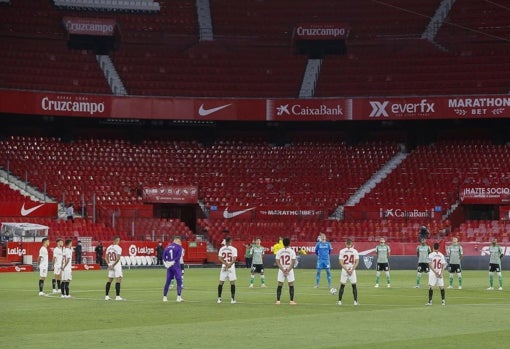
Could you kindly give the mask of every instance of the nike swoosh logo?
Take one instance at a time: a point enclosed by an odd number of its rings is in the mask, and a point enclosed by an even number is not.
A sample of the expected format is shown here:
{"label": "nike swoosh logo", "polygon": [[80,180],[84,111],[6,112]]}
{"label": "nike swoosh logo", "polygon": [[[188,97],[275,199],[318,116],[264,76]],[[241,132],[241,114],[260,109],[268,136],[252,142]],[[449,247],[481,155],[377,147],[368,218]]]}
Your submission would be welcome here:
{"label": "nike swoosh logo", "polygon": [[371,248],[373,249],[363,250],[365,251],[361,251],[357,254],[362,255],[367,255],[371,253],[371,252],[375,252],[376,248]]}
{"label": "nike swoosh logo", "polygon": [[29,209],[25,209],[25,204],[23,203],[21,210],[21,216],[26,216],[30,214],[41,207],[45,205],[43,204],[41,204],[37,206],[33,207]]}
{"label": "nike swoosh logo", "polygon": [[232,104],[223,105],[218,107],[207,109],[205,109],[203,104],[202,103],[199,109],[199,115],[202,116],[207,116],[218,111],[219,111],[232,105]]}
{"label": "nike swoosh logo", "polygon": [[243,214],[250,211],[255,209],[255,207],[247,209],[238,211],[230,212],[228,212],[228,207],[223,213],[223,217],[226,219],[230,219]]}

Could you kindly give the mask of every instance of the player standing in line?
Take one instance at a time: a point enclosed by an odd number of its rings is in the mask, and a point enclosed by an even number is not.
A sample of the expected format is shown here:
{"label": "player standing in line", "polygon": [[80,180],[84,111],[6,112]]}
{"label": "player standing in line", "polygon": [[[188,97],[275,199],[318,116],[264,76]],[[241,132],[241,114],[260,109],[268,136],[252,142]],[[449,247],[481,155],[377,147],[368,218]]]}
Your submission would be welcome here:
{"label": "player standing in line", "polygon": [[287,281],[289,288],[290,301],[289,304],[294,305],[298,304],[294,300],[294,280],[295,282],[294,268],[296,261],[297,257],[295,252],[290,246],[290,239],[285,237],[282,241],[283,245],[282,249],[278,250],[275,259],[276,264],[279,269],[277,279],[278,283],[276,295],[277,299],[275,304],[279,305],[283,286],[285,279]]}
{"label": "player standing in line", "polygon": [[120,295],[121,286],[121,282],[123,277],[122,266],[120,262],[120,258],[122,254],[122,249],[119,244],[120,242],[120,237],[116,236],[113,240],[113,242],[106,250],[105,258],[108,266],[108,280],[105,287],[105,300],[111,300],[109,295],[110,288],[114,278],[116,279],[115,288],[116,292],[116,296],[115,300],[120,301],[124,300]]}
{"label": "player standing in line", "polygon": [[424,305],[431,306],[432,304],[433,293],[433,289],[436,285],[440,288],[442,303],[443,306],[446,306],[445,299],[444,279],[443,277],[446,264],[446,260],[443,254],[439,250],[439,243],[434,243],[433,248],[433,252],[429,254],[428,258],[430,271],[429,274],[429,283],[428,302]]}
{"label": "player standing in line", "polygon": [[[184,289],[184,273],[185,268],[184,261],[185,250],[186,249],[182,248],[182,253],[179,262],[181,269],[181,288]],[[173,289],[174,287],[174,279],[172,279],[170,283],[170,287],[168,288]]]}
{"label": "player standing in line", "polygon": [[221,247],[218,253],[218,258],[222,264],[220,272],[219,282],[218,287],[218,297],[217,302],[218,304],[222,302],[222,295],[223,285],[226,279],[228,278],[230,282],[231,298],[231,304],[236,304],[235,291],[236,291],[235,282],[237,278],[236,275],[235,263],[237,258],[237,248],[231,245],[231,237],[225,237],[225,245]]}
{"label": "player standing in line", "polygon": [[72,279],[72,239],[65,239],[65,246],[63,252],[63,256],[61,278],[61,298],[71,298],[69,288],[70,282]]}
{"label": "player standing in line", "polygon": [[391,287],[390,275],[389,260],[391,254],[391,250],[389,246],[385,242],[385,238],[380,238],[380,244],[376,246],[375,250],[377,257],[376,276],[376,280],[375,287],[378,288],[380,279],[381,271],[385,271],[386,281],[388,289]]}
{"label": "player standing in line", "polygon": [[60,237],[56,241],[56,246],[53,250],[53,258],[52,262],[54,275],[52,281],[52,289],[53,289],[52,293],[57,293],[61,288],[61,278],[63,254],[63,241]]}
{"label": "player standing in line", "polygon": [[315,248],[315,252],[317,256],[316,273],[316,279],[315,288],[319,287],[321,275],[321,271],[324,269],[326,270],[328,286],[329,290],[331,287],[330,256],[332,249],[331,243],[326,240],[326,235],[321,232],[319,236],[319,240],[316,244]]}
{"label": "player standing in line", "polygon": [[494,281],[494,272],[496,272],[498,276],[499,286],[498,290],[503,290],[503,280],[501,270],[501,260],[504,255],[501,246],[497,242],[497,238],[492,238],[492,244],[489,248],[490,257],[489,262],[489,282],[490,286],[489,286],[488,290],[492,290],[494,289],[493,285]]}
{"label": "player standing in line", "polygon": [[37,262],[39,271],[39,280],[38,284],[39,288],[38,296],[43,296],[46,294],[43,292],[44,286],[44,282],[48,272],[48,265],[49,261],[48,256],[48,250],[49,242],[48,238],[42,238],[42,245],[40,248]]}
{"label": "player standing in line", "polygon": [[346,282],[349,280],[352,286],[352,288],[354,301],[353,305],[358,306],[357,281],[356,269],[359,263],[359,254],[357,250],[353,247],[352,240],[347,239],[345,245],[347,246],[339,251],[339,260],[341,268],[340,287],[338,294],[338,300],[337,304],[342,306],[342,299]]}
{"label": "player standing in line", "polygon": [[451,245],[447,248],[447,254],[449,258],[449,289],[453,288],[454,274],[457,274],[459,284],[458,289],[462,289],[462,282],[461,265],[461,261],[463,257],[463,250],[462,246],[458,242],[458,238],[453,236]]}
{"label": "player standing in line", "polygon": [[429,270],[428,255],[432,252],[429,245],[428,246],[425,238],[421,238],[421,243],[417,247],[416,251],[417,251],[418,262],[417,273],[416,284],[415,288],[420,288],[420,284],[422,273],[429,273]]}
{"label": "player standing in line", "polygon": [[261,287],[264,288],[266,287],[265,282],[264,268],[263,261],[264,251],[264,247],[260,245],[261,241],[260,238],[256,238],[250,250],[250,257],[252,262],[251,266],[251,270],[250,283],[249,288],[254,288],[254,283],[255,273],[260,273]]}
{"label": "player standing in line", "polygon": [[184,301],[181,296],[182,288],[182,274],[180,260],[182,255],[181,236],[175,236],[173,242],[164,249],[162,258],[164,266],[167,268],[166,279],[163,292],[163,302],[168,302],[167,296],[169,288],[171,282],[175,277],[177,286],[177,302],[182,302]]}

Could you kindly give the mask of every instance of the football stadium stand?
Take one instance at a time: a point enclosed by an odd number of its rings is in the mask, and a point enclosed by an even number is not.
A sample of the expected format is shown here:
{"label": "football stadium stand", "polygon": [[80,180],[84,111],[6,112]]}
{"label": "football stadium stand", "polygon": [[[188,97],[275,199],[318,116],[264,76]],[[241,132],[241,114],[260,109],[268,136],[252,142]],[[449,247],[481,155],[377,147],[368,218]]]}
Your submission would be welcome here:
{"label": "football stadium stand", "polygon": [[[504,128],[498,137],[444,136],[406,147],[412,132],[392,138],[392,122],[380,121],[380,138],[347,134],[350,126],[334,135],[328,122],[304,131],[276,144],[271,137],[250,131],[251,125],[216,124],[220,126],[243,128],[243,136],[234,136],[228,132],[204,142],[203,130],[194,137],[147,137],[135,124],[127,127],[132,137],[118,137],[112,120],[97,122],[91,117],[84,122],[92,129],[74,137],[61,135],[74,123],[65,117],[61,123],[47,113],[43,116],[53,123],[44,132],[27,123],[18,134],[0,128],[0,168],[61,203],[74,203],[79,218],[73,222],[54,218],[24,217],[27,221],[50,226],[50,238],[89,236],[97,240],[109,240],[113,234],[132,240],[157,240],[177,233],[192,241],[202,232],[218,248],[227,229],[237,240],[275,240],[284,233],[299,241],[312,241],[323,230],[333,242],[349,237],[370,242],[382,235],[393,241],[414,242],[420,225],[426,223],[436,240],[455,234],[465,241],[481,242],[494,235],[507,243],[510,225],[494,216],[478,219],[462,208],[462,189],[479,187],[508,188],[510,180],[510,153]],[[312,86],[306,97],[412,97],[507,94],[510,89],[509,32],[510,8],[503,3],[490,1],[409,0],[318,0],[314,1],[188,0],[0,0],[0,91],[50,91],[87,97],[117,95],[114,78],[125,88],[126,97],[233,98],[298,98],[305,82]],[[307,24],[342,24],[348,29],[342,54],[321,55],[315,62],[315,73],[306,74],[311,56],[296,50],[296,25]],[[197,212],[191,219],[153,214],[141,191],[143,187],[194,186],[198,188]],[[86,26],[77,36],[86,36],[94,21],[114,23],[107,46],[86,46],[65,24],[66,17]],[[25,202],[24,196],[0,183],[0,201]],[[254,210],[255,219],[233,219],[227,208]],[[268,206],[295,216],[267,215]],[[317,212],[315,217],[302,218],[302,210]],[[266,130],[280,128],[279,122],[268,123]],[[390,217],[397,210],[406,212],[399,217]],[[19,217],[2,217],[3,221],[16,221]],[[415,219],[406,209],[421,213]],[[155,121],[153,125],[176,125]],[[189,126],[201,127],[200,121]]]}

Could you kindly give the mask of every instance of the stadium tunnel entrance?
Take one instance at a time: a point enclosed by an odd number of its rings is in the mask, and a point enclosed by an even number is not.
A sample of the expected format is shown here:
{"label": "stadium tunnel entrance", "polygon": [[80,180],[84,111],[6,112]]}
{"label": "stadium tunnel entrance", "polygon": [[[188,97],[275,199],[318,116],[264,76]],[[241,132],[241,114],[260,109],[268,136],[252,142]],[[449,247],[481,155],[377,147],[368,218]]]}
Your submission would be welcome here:
{"label": "stadium tunnel entrance", "polygon": [[473,220],[499,220],[500,218],[499,209],[499,205],[485,204],[473,204],[469,205],[464,205],[464,210],[466,219]]}
{"label": "stadium tunnel entrance", "polygon": [[197,218],[200,218],[203,214],[202,210],[198,204],[175,204],[161,203],[157,204],[153,204],[153,218],[178,219],[185,223],[195,234],[196,232],[196,228]]}

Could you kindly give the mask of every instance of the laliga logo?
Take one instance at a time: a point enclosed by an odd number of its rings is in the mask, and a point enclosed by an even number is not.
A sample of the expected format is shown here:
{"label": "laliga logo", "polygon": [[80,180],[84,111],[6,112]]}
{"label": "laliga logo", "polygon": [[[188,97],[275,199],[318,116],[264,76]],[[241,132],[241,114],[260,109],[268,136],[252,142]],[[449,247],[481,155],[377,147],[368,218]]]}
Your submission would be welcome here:
{"label": "laliga logo", "polygon": [[8,249],[7,254],[10,255],[16,255],[21,256],[25,254],[26,254],[26,249],[22,249],[18,247],[14,248],[12,248]]}
{"label": "laliga logo", "polygon": [[21,268],[19,266],[15,266],[15,271],[17,272],[21,272]]}
{"label": "laliga logo", "polygon": [[139,253],[143,255],[151,255],[155,253],[154,248],[151,248],[146,246],[138,248],[136,245],[133,244],[129,246],[129,255],[132,256],[137,256],[138,252]]}
{"label": "laliga logo", "polygon": [[85,264],[84,267],[85,270],[89,270],[89,265],[87,264]]}
{"label": "laliga logo", "polygon": [[128,249],[130,257],[131,256],[136,256],[137,254],[137,249],[136,245],[132,244],[133,245],[130,245]]}

